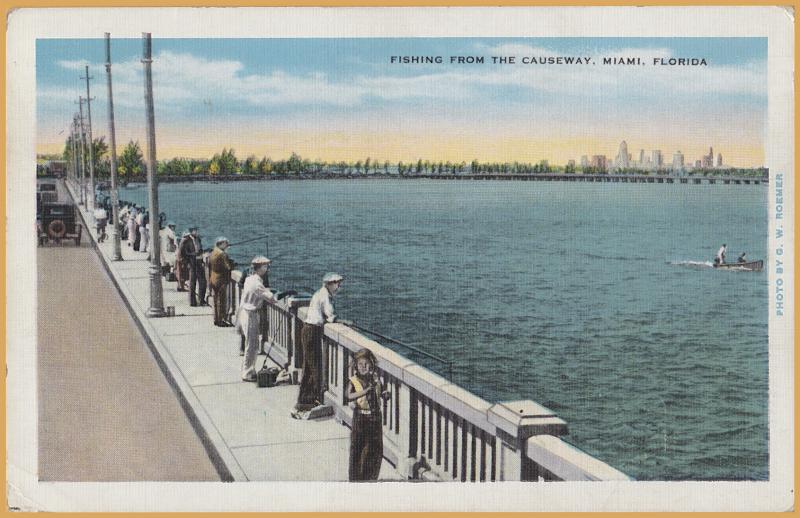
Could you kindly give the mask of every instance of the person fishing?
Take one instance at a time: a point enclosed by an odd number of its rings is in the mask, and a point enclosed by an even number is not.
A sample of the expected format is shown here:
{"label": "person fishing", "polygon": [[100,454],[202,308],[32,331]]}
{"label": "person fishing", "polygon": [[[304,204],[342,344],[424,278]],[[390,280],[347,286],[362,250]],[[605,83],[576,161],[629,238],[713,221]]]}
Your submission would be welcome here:
{"label": "person fishing", "polygon": [[224,237],[218,237],[215,242],[215,246],[209,258],[210,281],[210,285],[213,296],[214,306],[214,325],[220,327],[231,327],[234,325],[228,321],[227,314],[227,297],[228,285],[231,280],[231,273],[235,265],[226,252],[229,245],[229,240]]}
{"label": "person fishing", "polygon": [[188,245],[184,244],[186,240],[190,239],[190,233],[188,229],[183,232],[183,233],[176,250],[175,257],[175,265],[177,285],[176,291],[181,292],[187,291],[185,285],[188,278],[188,260],[181,255],[181,251]]}
{"label": "person fishing", "polygon": [[321,341],[324,324],[336,322],[337,318],[333,302],[334,297],[339,289],[343,279],[341,275],[334,273],[327,273],[323,279],[323,285],[311,298],[301,332],[301,344],[303,352],[303,373],[297,401],[291,416],[297,419],[302,419],[304,413],[321,404],[322,391],[321,378]]}
{"label": "person fishing", "polygon": [[723,244],[718,251],[715,257],[714,262],[716,264],[725,264],[726,250],[726,244]]}
{"label": "person fishing", "polygon": [[742,252],[738,258],[737,262],[740,263],[746,263],[747,261],[745,252]]}
{"label": "person fishing", "polygon": [[203,250],[197,227],[192,225],[188,239],[182,241],[180,251],[181,259],[188,264],[189,278],[189,292],[190,306],[208,305],[205,300],[206,290],[206,282],[205,269],[203,261]]}
{"label": "person fishing", "polygon": [[377,361],[371,350],[363,348],[354,354],[352,369],[347,392],[347,402],[354,402],[349,457],[349,467],[348,471],[349,481],[369,481],[378,479],[383,458],[383,441],[381,407],[381,399],[388,399],[389,393],[383,391],[380,379],[375,372]]}
{"label": "person fishing", "polygon": [[255,363],[260,343],[260,316],[259,309],[263,302],[274,298],[273,293],[263,285],[262,277],[268,272],[271,261],[263,256],[255,256],[251,262],[252,273],[246,278],[242,292],[241,299],[236,318],[236,329],[245,339],[245,348],[241,374],[242,380],[248,382],[254,382],[257,378]]}

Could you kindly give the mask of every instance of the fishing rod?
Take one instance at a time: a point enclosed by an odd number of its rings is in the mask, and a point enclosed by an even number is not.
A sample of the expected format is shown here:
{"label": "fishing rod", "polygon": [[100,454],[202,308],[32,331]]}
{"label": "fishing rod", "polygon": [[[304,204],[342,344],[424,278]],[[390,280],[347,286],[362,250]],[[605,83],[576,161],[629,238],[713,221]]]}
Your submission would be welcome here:
{"label": "fishing rod", "polygon": [[452,380],[452,361],[445,359],[433,354],[395,339],[381,334],[372,330],[365,328],[354,323],[350,322],[349,326],[360,331],[370,334],[379,338],[396,344],[413,351],[424,356],[440,362],[446,366],[448,370],[448,378]]}
{"label": "fishing rod", "polygon": [[243,244],[255,241],[262,239],[268,239],[269,235],[262,235],[264,236],[260,236],[253,238],[233,243],[229,243],[229,246],[234,246]]}

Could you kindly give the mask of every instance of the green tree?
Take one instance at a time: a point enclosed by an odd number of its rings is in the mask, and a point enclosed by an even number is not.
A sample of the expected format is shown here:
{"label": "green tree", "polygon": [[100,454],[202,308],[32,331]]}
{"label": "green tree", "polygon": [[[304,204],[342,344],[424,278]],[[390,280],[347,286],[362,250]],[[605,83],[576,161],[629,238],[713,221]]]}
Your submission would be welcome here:
{"label": "green tree", "polygon": [[229,149],[223,149],[218,161],[219,173],[227,175],[238,173],[238,161],[232,148]]}
{"label": "green tree", "polygon": [[245,174],[252,175],[257,174],[259,168],[259,164],[257,159],[255,155],[248,156],[243,165],[243,173]]}
{"label": "green tree", "polygon": [[259,173],[263,175],[270,175],[273,171],[273,164],[271,159],[265,157],[259,162],[258,169]]}
{"label": "green tree", "polygon": [[301,157],[297,153],[293,152],[290,157],[286,163],[286,169],[291,173],[297,173],[301,171],[302,161]]}
{"label": "green tree", "polygon": [[132,139],[123,150],[118,160],[118,172],[120,176],[139,176],[143,174],[144,170],[143,155],[140,147],[138,141],[134,142]]}

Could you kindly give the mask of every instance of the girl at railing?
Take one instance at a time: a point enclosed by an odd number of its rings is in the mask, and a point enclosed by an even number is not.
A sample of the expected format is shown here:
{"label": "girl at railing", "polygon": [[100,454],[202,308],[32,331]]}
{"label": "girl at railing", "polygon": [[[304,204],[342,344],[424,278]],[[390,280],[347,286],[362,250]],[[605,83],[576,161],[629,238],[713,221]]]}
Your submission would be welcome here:
{"label": "girl at railing", "polygon": [[375,372],[377,361],[374,355],[370,350],[363,348],[353,356],[353,374],[349,379],[347,402],[355,401],[355,406],[353,414],[349,460],[349,481],[364,481],[377,480],[383,458],[381,400],[388,397],[388,392],[383,392],[381,383]]}

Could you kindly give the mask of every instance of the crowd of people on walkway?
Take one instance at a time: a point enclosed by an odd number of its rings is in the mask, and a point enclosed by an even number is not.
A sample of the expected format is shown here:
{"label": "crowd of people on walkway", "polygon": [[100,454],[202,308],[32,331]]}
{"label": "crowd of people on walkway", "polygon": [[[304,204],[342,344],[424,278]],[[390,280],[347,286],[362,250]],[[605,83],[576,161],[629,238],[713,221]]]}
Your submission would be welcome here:
{"label": "crowd of people on walkway", "polygon": [[[207,286],[213,299],[213,324],[218,327],[234,327],[243,342],[241,376],[244,382],[255,382],[257,378],[256,360],[259,353],[264,354],[263,342],[266,337],[260,309],[269,301],[275,300],[275,294],[269,287],[270,259],[262,255],[253,257],[248,274],[243,281],[240,298],[233,323],[229,314],[228,290],[236,264],[228,255],[229,240],[223,236],[216,238],[213,249],[204,250],[197,226],[190,226],[179,239],[175,232],[176,224],[170,221],[163,225],[165,216],[162,212],[152,223],[147,209],[130,202],[120,202],[118,227],[121,239],[134,251],[151,254],[151,225],[157,226],[163,275],[176,282],[176,292],[188,292],[189,306],[209,306],[206,298]],[[377,375],[377,360],[371,351],[363,349],[354,354],[346,397],[353,407],[353,414],[349,463],[349,481],[377,480],[383,458],[381,400],[388,397]],[[322,280],[322,285],[312,296],[301,328],[300,343],[303,354],[302,376],[297,401],[290,413],[294,419],[305,419],[318,407],[323,406],[322,356],[321,352],[324,324],[338,322],[349,326],[352,322],[337,317],[334,301],[344,279],[338,273],[327,273]],[[111,211],[110,201],[104,200],[94,214],[99,236],[101,223],[105,234],[106,221]]]}

